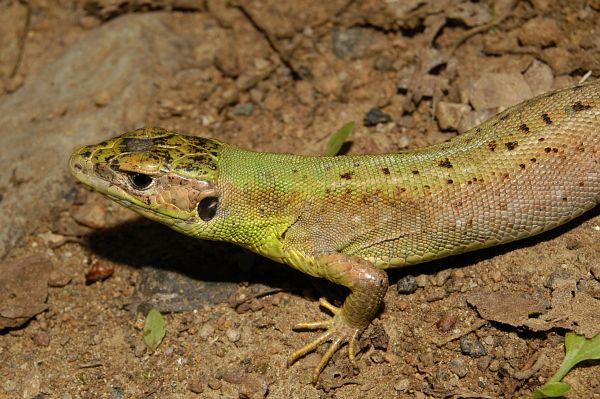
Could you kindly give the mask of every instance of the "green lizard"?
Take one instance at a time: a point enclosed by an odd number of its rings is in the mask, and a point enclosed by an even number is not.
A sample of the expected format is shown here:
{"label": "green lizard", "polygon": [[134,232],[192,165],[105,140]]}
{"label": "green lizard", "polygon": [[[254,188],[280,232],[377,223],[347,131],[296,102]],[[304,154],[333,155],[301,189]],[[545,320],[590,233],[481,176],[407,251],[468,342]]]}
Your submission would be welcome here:
{"label": "green lizard", "polygon": [[298,324],[295,328],[326,329],[323,334],[291,355],[290,364],[329,340],[331,344],[312,373],[314,381],[339,347],[348,343],[348,356],[354,365],[357,338],[377,314],[389,284],[384,269],[419,263],[528,237],[561,225],[600,203],[600,80],[539,96],[500,113],[483,124],[447,142],[414,150],[390,154],[322,157],[254,152],[232,147],[217,140],[176,134],[161,128],[142,128],[76,151],[70,161],[70,169],[79,180],[126,207],[185,234],[204,239],[229,241],[311,275],[324,278],[351,289],[340,309],[323,299],[319,302],[334,314],[330,320]]}

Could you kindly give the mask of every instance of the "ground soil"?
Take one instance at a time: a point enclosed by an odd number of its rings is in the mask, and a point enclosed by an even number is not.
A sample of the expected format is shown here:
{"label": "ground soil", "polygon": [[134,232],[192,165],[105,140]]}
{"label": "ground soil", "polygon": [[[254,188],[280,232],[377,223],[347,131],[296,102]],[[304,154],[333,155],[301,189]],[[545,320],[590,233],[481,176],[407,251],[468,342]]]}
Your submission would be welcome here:
{"label": "ground soil", "polygon": [[[352,369],[344,350],[336,354],[315,387],[309,380],[320,354],[310,355],[288,368],[287,356],[315,334],[291,331],[294,322],[324,318],[317,301],[322,294],[339,303],[345,292],[230,245],[192,240],[139,217],[77,184],[74,179],[64,179],[65,195],[50,201],[40,191],[37,206],[22,216],[28,227],[0,264],[0,270],[28,270],[39,263],[45,272],[15,279],[8,288],[24,303],[37,297],[31,315],[0,331],[0,398],[262,398],[423,398],[528,397],[556,371],[563,357],[566,326],[557,322],[541,329],[480,314],[475,294],[504,295],[506,301],[526,297],[551,306],[565,293],[568,307],[576,292],[588,297],[587,313],[597,313],[600,296],[600,217],[596,210],[555,231],[522,242],[390,272],[390,285],[381,314],[364,336],[357,370]],[[174,33],[195,39],[194,45],[181,45],[179,70],[158,70],[166,83],[152,97],[128,99],[127,106],[133,110],[145,103],[143,123],[210,137],[253,150],[321,154],[330,135],[350,120],[358,125],[345,149],[350,153],[390,152],[444,141],[498,110],[540,92],[574,83],[591,71],[592,78],[600,76],[600,3],[596,1],[331,1],[324,5],[317,1],[63,0],[0,1],[0,103],[6,103],[71,47],[111,26],[127,27],[156,14]],[[591,362],[573,370],[564,380],[573,386],[570,398],[600,398],[600,364]],[[158,307],[166,318],[166,336],[156,350],[147,349],[143,339],[144,316],[150,307]],[[100,113],[116,94],[102,93],[92,100]],[[64,104],[51,118],[77,115],[78,105]],[[20,182],[16,177],[0,189],[0,203]],[[84,143],[71,133],[72,149]],[[409,287],[408,294],[398,294],[396,284]],[[576,319],[578,308],[574,306],[565,319]],[[41,120],[32,108],[32,122]],[[3,157],[14,149],[1,148]]]}

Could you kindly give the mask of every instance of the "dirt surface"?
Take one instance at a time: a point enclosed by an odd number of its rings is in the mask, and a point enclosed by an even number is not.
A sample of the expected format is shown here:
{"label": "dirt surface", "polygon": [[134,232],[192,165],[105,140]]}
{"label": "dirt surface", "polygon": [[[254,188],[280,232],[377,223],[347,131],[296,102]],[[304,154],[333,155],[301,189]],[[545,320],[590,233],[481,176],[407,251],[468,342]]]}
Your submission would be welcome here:
{"label": "dirt surface", "polygon": [[[68,174],[66,160],[72,149],[142,125],[157,125],[186,133],[211,137],[254,150],[321,154],[330,135],[350,120],[358,124],[347,149],[352,153],[390,152],[444,141],[508,106],[542,92],[576,82],[588,73],[600,78],[600,2],[504,1],[303,1],[79,0],[6,0],[0,3],[0,168],[1,247],[0,256],[0,398],[349,398],[362,397],[467,398],[526,397],[554,373],[563,357],[564,334],[571,329],[590,336],[600,330],[600,218],[598,209],[552,232],[522,242],[390,272],[390,286],[381,315],[363,336],[356,373],[343,350],[336,354],[315,387],[309,377],[320,355],[311,354],[288,369],[287,356],[314,334],[290,331],[293,322],[325,318],[316,301],[321,295],[340,301],[345,292],[230,245],[194,240],[142,219],[76,184]],[[570,398],[600,398],[600,366],[596,361],[575,369],[564,379],[573,386]],[[143,342],[144,315],[153,306],[165,314],[168,332],[160,346],[151,352]]]}

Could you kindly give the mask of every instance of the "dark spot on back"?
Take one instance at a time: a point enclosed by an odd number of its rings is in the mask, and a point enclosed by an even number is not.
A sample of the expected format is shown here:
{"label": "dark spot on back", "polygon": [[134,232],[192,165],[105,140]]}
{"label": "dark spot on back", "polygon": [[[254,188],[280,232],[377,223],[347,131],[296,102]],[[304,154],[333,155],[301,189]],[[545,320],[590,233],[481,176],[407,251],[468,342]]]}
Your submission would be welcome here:
{"label": "dark spot on back", "polygon": [[414,170],[413,169],[412,174],[417,175],[419,174],[419,171],[418,170]]}
{"label": "dark spot on back", "polygon": [[558,148],[552,148],[552,152],[557,153],[558,152]]}
{"label": "dark spot on back", "polygon": [[475,131],[478,133],[482,132],[481,131],[481,129],[482,128],[479,127],[475,128]]}
{"label": "dark spot on back", "polygon": [[592,108],[592,106],[582,104],[581,101],[576,101],[572,106],[573,111],[578,112]]}
{"label": "dark spot on back", "polygon": [[448,179],[447,182],[449,184],[453,184],[453,180],[452,179]]}
{"label": "dark spot on back", "polygon": [[551,125],[552,124],[552,120],[551,119],[547,113],[543,113],[542,116],[542,118],[547,125]]}
{"label": "dark spot on back", "polygon": [[382,169],[382,170],[385,175],[389,175],[390,173],[390,172],[389,168],[385,167],[383,168]]}
{"label": "dark spot on back", "polygon": [[525,169],[526,165],[521,163],[520,165],[519,163],[519,167],[522,169]]}
{"label": "dark spot on back", "polygon": [[528,125],[524,123],[519,126],[519,128],[520,130],[526,133],[529,133],[530,130],[528,126],[526,126]]}
{"label": "dark spot on back", "polygon": [[488,143],[488,148],[493,152],[497,146],[497,143],[494,141],[492,141]]}
{"label": "dark spot on back", "polygon": [[543,142],[545,139],[546,138],[542,137],[538,139],[539,142]]}
{"label": "dark spot on back", "polygon": [[552,151],[553,150],[549,147],[545,147],[544,150],[547,154],[548,153]]}
{"label": "dark spot on back", "polygon": [[354,173],[353,171],[348,171],[350,172],[346,172],[340,175],[341,178],[344,179],[348,180],[352,179],[352,177]]}
{"label": "dark spot on back", "polygon": [[442,159],[444,160],[439,161],[438,165],[441,167],[451,168],[453,167],[451,163],[448,158]]}
{"label": "dark spot on back", "polygon": [[505,145],[509,151],[512,150],[518,146],[518,141],[511,141],[513,142],[509,142],[505,143]]}
{"label": "dark spot on back", "polygon": [[580,183],[579,181],[579,186],[582,187],[584,186],[584,182],[582,180]]}
{"label": "dark spot on back", "polygon": [[533,163],[534,163],[538,160],[536,158],[532,158],[529,160]]}

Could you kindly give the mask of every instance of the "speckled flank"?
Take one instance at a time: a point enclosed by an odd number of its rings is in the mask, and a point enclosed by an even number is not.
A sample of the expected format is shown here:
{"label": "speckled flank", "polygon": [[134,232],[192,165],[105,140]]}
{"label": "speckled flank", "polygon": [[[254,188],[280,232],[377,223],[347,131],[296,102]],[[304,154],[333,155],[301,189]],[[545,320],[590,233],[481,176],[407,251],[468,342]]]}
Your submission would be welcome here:
{"label": "speckled flank", "polygon": [[179,135],[159,128],[140,129],[96,145],[82,148],[71,158],[71,167],[76,177],[106,195],[148,217],[195,237],[233,242],[312,275],[325,278],[349,288],[351,293],[341,309],[321,302],[335,314],[330,321],[299,324],[303,328],[327,328],[327,332],[292,355],[290,363],[329,340],[333,343],[313,372],[315,379],[342,342],[349,342],[349,356],[353,361],[356,338],[376,314],[388,285],[383,269],[413,264],[520,239],[548,230],[572,219],[595,206],[600,200],[600,82],[593,82],[546,94],[510,108],[475,128],[447,142],[424,148],[392,154],[336,157],[311,157],[283,154],[259,153],[234,148],[214,140]]}
{"label": "speckled flank", "polygon": [[[514,240],[542,232],[569,220],[594,206],[599,200],[600,182],[598,118],[600,114],[600,85],[596,81],[578,89],[568,89],[551,96],[543,96],[506,111],[476,128],[446,143],[397,154],[320,158],[275,154],[260,154],[231,149],[222,155],[219,166],[224,176],[219,183],[226,192],[221,206],[245,220],[262,220],[251,204],[262,204],[262,214],[282,223],[293,223],[285,229],[284,250],[302,252],[308,257],[323,253],[340,252],[358,256],[384,268],[402,266]],[[286,205],[279,214],[269,203]],[[303,179],[293,176],[291,169],[303,171]],[[241,198],[240,187],[244,187],[243,204],[236,198]]]}

